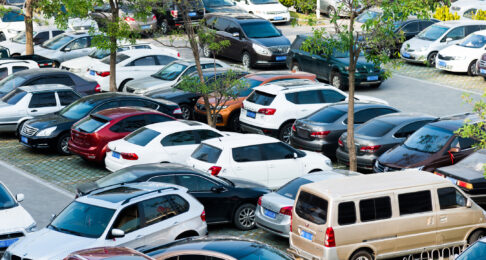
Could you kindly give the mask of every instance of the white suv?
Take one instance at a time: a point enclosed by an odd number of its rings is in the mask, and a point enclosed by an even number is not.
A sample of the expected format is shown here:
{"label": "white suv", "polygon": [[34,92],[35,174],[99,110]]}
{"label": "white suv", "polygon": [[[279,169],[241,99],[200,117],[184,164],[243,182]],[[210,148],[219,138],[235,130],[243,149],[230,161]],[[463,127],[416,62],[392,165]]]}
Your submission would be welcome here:
{"label": "white suv", "polygon": [[171,184],[145,182],[141,183],[115,185],[96,190],[85,196],[79,197],[71,203],[44,229],[34,232],[10,246],[4,254],[1,260],[30,259],[62,259],[74,251],[96,247],[119,246],[135,248],[147,245],[161,245],[185,237],[207,235],[204,207],[195,198],[188,194],[186,188]]}
{"label": "white suv", "polygon": [[[304,117],[321,108],[326,104],[339,102],[347,100],[348,94],[330,85],[307,80],[296,79],[284,81],[274,82],[254,88],[254,90],[243,103],[240,115],[240,123],[242,131],[269,135],[278,137],[282,141],[289,143],[292,125],[295,120]],[[374,102],[387,104],[387,102],[373,97],[355,95],[355,100]]]}
{"label": "white suv", "polygon": [[186,162],[188,166],[219,176],[226,177],[236,177],[242,179],[250,180],[266,186],[272,189],[278,188],[289,181],[308,173],[312,172],[332,169],[331,163],[330,159],[319,153],[298,150],[274,138],[262,135],[248,134],[222,137],[208,140],[201,143]]}

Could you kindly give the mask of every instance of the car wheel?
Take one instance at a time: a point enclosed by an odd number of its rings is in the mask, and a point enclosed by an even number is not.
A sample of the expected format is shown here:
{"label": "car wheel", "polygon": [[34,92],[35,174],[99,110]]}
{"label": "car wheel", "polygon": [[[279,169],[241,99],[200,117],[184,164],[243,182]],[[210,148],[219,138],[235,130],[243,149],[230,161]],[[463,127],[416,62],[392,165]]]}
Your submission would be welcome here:
{"label": "car wheel", "polygon": [[290,144],[290,137],[292,129],[293,122],[287,122],[280,128],[279,133],[279,139],[284,142]]}
{"label": "car wheel", "polygon": [[249,69],[251,68],[251,57],[249,53],[245,51],[246,52],[243,52],[241,60],[242,60],[242,64],[244,68]]}
{"label": "car wheel", "polygon": [[469,237],[467,241],[469,245],[470,245],[480,239],[484,237],[485,237],[485,232],[482,230],[477,230],[473,232]]}
{"label": "car wheel", "polygon": [[360,250],[358,251],[352,255],[350,259],[353,260],[373,260],[373,256],[368,251],[362,250]]}
{"label": "car wheel", "polygon": [[477,60],[472,61],[470,64],[469,63],[467,74],[470,76],[474,76],[478,75],[477,66],[476,67],[477,63]]}
{"label": "car wheel", "polygon": [[165,35],[169,33],[170,29],[169,25],[167,21],[167,20],[163,19],[160,25],[160,29],[161,33]]}
{"label": "car wheel", "polygon": [[301,71],[299,63],[294,61],[293,63],[292,61],[291,70],[291,71],[295,71],[296,72]]}
{"label": "car wheel", "polygon": [[209,50],[209,46],[208,44],[204,44],[202,50],[203,56],[207,58],[212,58],[212,53],[210,49]]}
{"label": "car wheel", "polygon": [[229,119],[229,127],[231,131],[236,132],[241,132],[240,121],[239,122],[240,111],[237,111],[232,113]]}
{"label": "car wheel", "polygon": [[21,131],[26,121],[22,121],[18,126],[16,130],[16,135],[19,139],[20,137]]}
{"label": "car wheel", "polygon": [[431,67],[435,67],[436,65],[436,58],[438,53],[437,52],[433,52],[429,54],[427,58],[427,66]]}
{"label": "car wheel", "polygon": [[19,53],[15,53],[10,55],[12,56],[10,57],[17,57],[21,55]]}
{"label": "car wheel", "polygon": [[57,139],[56,148],[57,152],[63,155],[69,155],[70,153],[69,149],[68,148],[68,143],[70,138],[70,134],[68,133],[64,133]]}
{"label": "car wheel", "polygon": [[183,119],[188,120],[192,119],[193,117],[193,111],[191,107],[187,104],[181,104],[180,107],[182,114]]}
{"label": "car wheel", "polygon": [[0,41],[6,41],[6,37],[3,32],[0,32]]}
{"label": "car wheel", "polygon": [[249,230],[254,228],[255,226],[255,213],[256,205],[248,203],[241,205],[236,211],[234,217],[234,223],[237,228],[241,230]]}
{"label": "car wheel", "polygon": [[124,80],[120,85],[121,86],[119,86],[117,91],[119,92],[123,92],[126,84],[128,82],[133,79],[126,79],[128,80]]}
{"label": "car wheel", "polygon": [[59,62],[55,61],[53,61],[53,67],[58,68],[59,68],[60,64]]}
{"label": "car wheel", "polygon": [[347,90],[347,88],[343,81],[343,79],[340,73],[336,71],[333,71],[331,74],[330,81],[331,85],[332,85],[337,88],[341,90]]}

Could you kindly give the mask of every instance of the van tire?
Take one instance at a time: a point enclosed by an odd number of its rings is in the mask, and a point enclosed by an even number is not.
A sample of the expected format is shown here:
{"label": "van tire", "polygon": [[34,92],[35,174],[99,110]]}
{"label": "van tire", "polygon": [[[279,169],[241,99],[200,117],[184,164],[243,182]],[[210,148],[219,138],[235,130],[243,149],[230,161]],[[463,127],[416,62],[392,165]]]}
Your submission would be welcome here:
{"label": "van tire", "polygon": [[351,256],[350,260],[372,260],[374,259],[372,254],[369,251],[365,250],[360,250],[356,252]]}
{"label": "van tire", "polygon": [[467,241],[469,245],[470,245],[480,239],[486,235],[485,231],[483,230],[476,230],[470,235]]}

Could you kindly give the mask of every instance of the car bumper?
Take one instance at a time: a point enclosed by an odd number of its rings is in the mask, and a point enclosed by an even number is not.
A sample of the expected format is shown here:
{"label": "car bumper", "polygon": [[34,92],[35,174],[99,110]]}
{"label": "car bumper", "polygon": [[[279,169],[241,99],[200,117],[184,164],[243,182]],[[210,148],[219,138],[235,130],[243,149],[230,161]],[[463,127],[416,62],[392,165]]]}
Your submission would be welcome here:
{"label": "car bumper", "polygon": [[53,146],[53,142],[55,141],[55,138],[49,136],[49,137],[28,136],[23,135],[22,134],[19,138],[20,143],[25,146],[32,148],[49,148]]}
{"label": "car bumper", "polygon": [[401,59],[412,63],[422,63],[426,62],[428,53],[424,52],[410,52],[410,53],[403,50],[401,50],[400,53]]}
{"label": "car bumper", "polygon": [[[373,155],[357,155],[357,167],[360,169],[371,171],[373,170],[373,167],[377,157]],[[349,153],[345,152],[340,148],[339,147],[336,151],[336,157],[338,162],[347,165],[349,165]]]}
{"label": "car bumper", "polygon": [[274,54],[271,56],[265,56],[257,54],[254,55],[254,66],[259,67],[263,67],[282,66],[286,66],[287,53],[283,54]]}
{"label": "car bumper", "polygon": [[84,77],[96,81],[100,86],[100,91],[104,92],[108,92],[110,91],[109,82],[109,76],[105,77],[101,77],[89,74],[91,73],[91,70],[84,74]]}
{"label": "car bumper", "polygon": [[285,12],[287,13],[271,14],[256,14],[259,16],[273,23],[282,23],[289,22],[291,17],[289,12]]}
{"label": "car bumper", "polygon": [[283,220],[278,223],[274,221],[272,221],[266,216],[261,213],[262,209],[259,205],[257,207],[255,215],[255,223],[257,227],[274,234],[279,236],[288,238],[289,237],[290,227],[290,216],[286,216]]}
{"label": "car bumper", "polygon": [[105,166],[109,171],[114,172],[119,170],[136,164],[136,163],[129,164],[127,160],[123,160],[117,159],[112,156],[112,152],[107,152],[105,158]]}
{"label": "car bumper", "polygon": [[157,22],[156,20],[152,20],[152,21],[146,23],[136,22],[132,22],[128,23],[131,29],[131,30],[140,31],[153,31],[157,29]]}
{"label": "car bumper", "polygon": [[[218,114],[216,118],[216,126],[221,127],[226,127],[228,123],[229,115],[227,112],[226,114],[224,110],[221,110]],[[196,108],[195,107],[194,114],[195,118],[200,121],[205,122],[207,121],[207,116],[205,111],[202,111]]]}
{"label": "car bumper", "polygon": [[291,135],[290,140],[290,144],[294,147],[298,149],[302,149],[311,151],[320,152],[324,153],[327,157],[334,158],[335,156],[335,152],[337,147],[337,143],[330,143],[324,140],[305,140],[301,138]]}
{"label": "car bumper", "polygon": [[74,154],[78,155],[86,159],[91,161],[102,162],[104,158],[104,154],[100,154],[97,147],[93,147],[89,148],[80,147],[70,142],[69,141],[68,146],[69,150]]}
{"label": "car bumper", "polygon": [[436,64],[436,68],[442,70],[453,72],[467,72],[468,70],[469,64],[472,62],[469,60],[450,60],[446,61],[446,60],[437,59]]}
{"label": "car bumper", "polygon": [[242,132],[254,133],[259,134],[265,135],[274,136],[274,137],[278,135],[279,130],[277,129],[261,128],[263,127],[254,126],[240,121],[240,125]]}
{"label": "car bumper", "polygon": [[[338,260],[339,258],[337,252],[337,247],[326,247],[323,245],[318,245],[310,241],[306,238],[301,237],[293,233],[290,233],[289,246],[288,252],[296,259],[305,259],[312,260],[316,259],[329,260]],[[315,255],[304,250],[300,248],[308,248],[310,247],[319,253]]]}

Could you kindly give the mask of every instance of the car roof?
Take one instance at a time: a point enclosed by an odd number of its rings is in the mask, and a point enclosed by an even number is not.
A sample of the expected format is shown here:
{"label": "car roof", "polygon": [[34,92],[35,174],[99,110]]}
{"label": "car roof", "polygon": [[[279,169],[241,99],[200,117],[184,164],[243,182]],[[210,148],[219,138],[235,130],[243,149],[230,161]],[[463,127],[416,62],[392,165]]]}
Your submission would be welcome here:
{"label": "car roof", "polygon": [[166,53],[164,53],[164,51],[160,49],[131,49],[120,52],[119,53],[119,54],[123,54],[128,56],[131,58],[136,58],[141,56],[152,55],[169,55]]}
{"label": "car roof", "polygon": [[106,92],[104,93],[99,93],[86,96],[82,97],[79,101],[85,101],[89,100],[91,104],[92,103],[99,103],[108,100],[122,98],[126,97],[142,99],[151,100],[157,102],[161,99],[152,99],[147,97],[136,95],[131,93],[117,92]]}
{"label": "car roof", "polygon": [[302,91],[306,89],[336,89],[330,85],[324,83],[320,83],[307,79],[288,79],[290,80],[271,82],[254,88],[254,90],[258,90],[258,91],[275,95],[283,91],[288,91],[293,90]]}
{"label": "car roof", "polygon": [[438,25],[444,25],[450,27],[452,27],[464,25],[485,25],[486,23],[486,21],[476,20],[451,20],[447,21],[442,21],[435,24]]}
{"label": "car roof", "polygon": [[133,116],[143,114],[151,114],[149,113],[158,114],[163,114],[153,109],[142,107],[118,107],[116,108],[112,108],[103,110],[95,113],[95,115],[100,115],[108,118],[112,120],[129,116]]}
{"label": "car roof", "polygon": [[[379,103],[368,102],[364,102],[360,101],[354,103],[354,110],[357,111],[368,108],[393,108],[388,105]],[[331,108],[330,107],[344,111],[347,113],[348,109],[348,104],[347,100],[342,102],[332,103],[327,105],[321,109]]]}
{"label": "car roof", "polygon": [[32,64],[32,62],[33,62],[37,65],[38,64],[34,62],[35,61],[27,60],[11,59],[0,59],[0,65],[11,64],[9,63],[17,64],[21,63],[26,64]]}
{"label": "car roof", "polygon": [[236,147],[261,144],[268,143],[272,143],[281,142],[277,139],[269,136],[257,134],[241,134],[237,135],[233,135],[216,138],[209,139],[202,142],[212,146],[219,147],[223,146]]}
{"label": "car roof", "polygon": [[439,118],[440,119],[435,122],[429,123],[428,125],[439,127],[445,129],[452,131],[455,131],[461,127],[467,122],[469,124],[474,124],[479,122],[480,120],[479,116],[475,114],[471,113],[466,113],[464,114],[460,114],[443,117]]}
{"label": "car roof", "polygon": [[18,88],[26,92],[35,92],[48,91],[67,90],[74,90],[70,87],[65,85],[59,84],[40,84],[38,85],[23,86]]}
{"label": "car roof", "polygon": [[437,117],[422,113],[413,113],[403,112],[399,112],[397,113],[392,113],[379,116],[374,119],[390,123],[394,125],[398,125],[403,123],[410,122],[426,120],[433,120],[439,118]]}
{"label": "car roof", "polygon": [[144,127],[157,131],[168,129],[170,129],[171,132],[185,130],[207,129],[212,129],[209,125],[195,121],[183,120],[176,120],[172,121],[169,121],[151,124]]}
{"label": "car roof", "polygon": [[33,76],[58,73],[72,74],[71,72],[57,68],[32,68],[34,69],[23,70],[15,73],[15,75],[22,76],[29,76],[29,78]]}
{"label": "car roof", "polygon": [[149,164],[143,164],[130,166],[122,169],[117,173],[124,172],[128,172],[135,175],[139,177],[147,175],[157,175],[163,173],[185,173],[189,172],[194,173],[200,173],[205,175],[209,175],[208,174],[192,167],[176,163],[153,163]]}
{"label": "car roof", "polygon": [[[174,62],[191,66],[189,65],[194,65],[195,63],[194,59],[181,59]],[[200,62],[203,63],[214,63],[214,60],[210,58],[200,58]],[[218,60],[216,60],[216,63],[222,63]]]}
{"label": "car roof", "polygon": [[317,182],[323,180],[325,180],[331,178],[337,178],[353,176],[361,175],[361,173],[346,170],[338,169],[334,169],[330,170],[327,170],[314,172],[304,175],[298,178],[301,178],[309,180],[313,182]]}
{"label": "car roof", "polygon": [[246,75],[245,77],[261,81],[265,81],[273,79],[286,78],[316,78],[316,75],[311,73],[303,72],[297,71],[299,72],[285,71],[260,71],[262,72],[257,72]]}
{"label": "car roof", "polygon": [[353,197],[351,196],[370,194],[391,191],[408,188],[417,188],[429,185],[446,184],[450,184],[450,181],[442,177],[430,173],[417,170],[410,170],[394,172],[379,173],[364,175],[354,176],[347,178],[339,178],[307,184],[301,187],[301,191],[303,190],[308,191],[314,194],[325,194],[331,197],[336,198]]}

